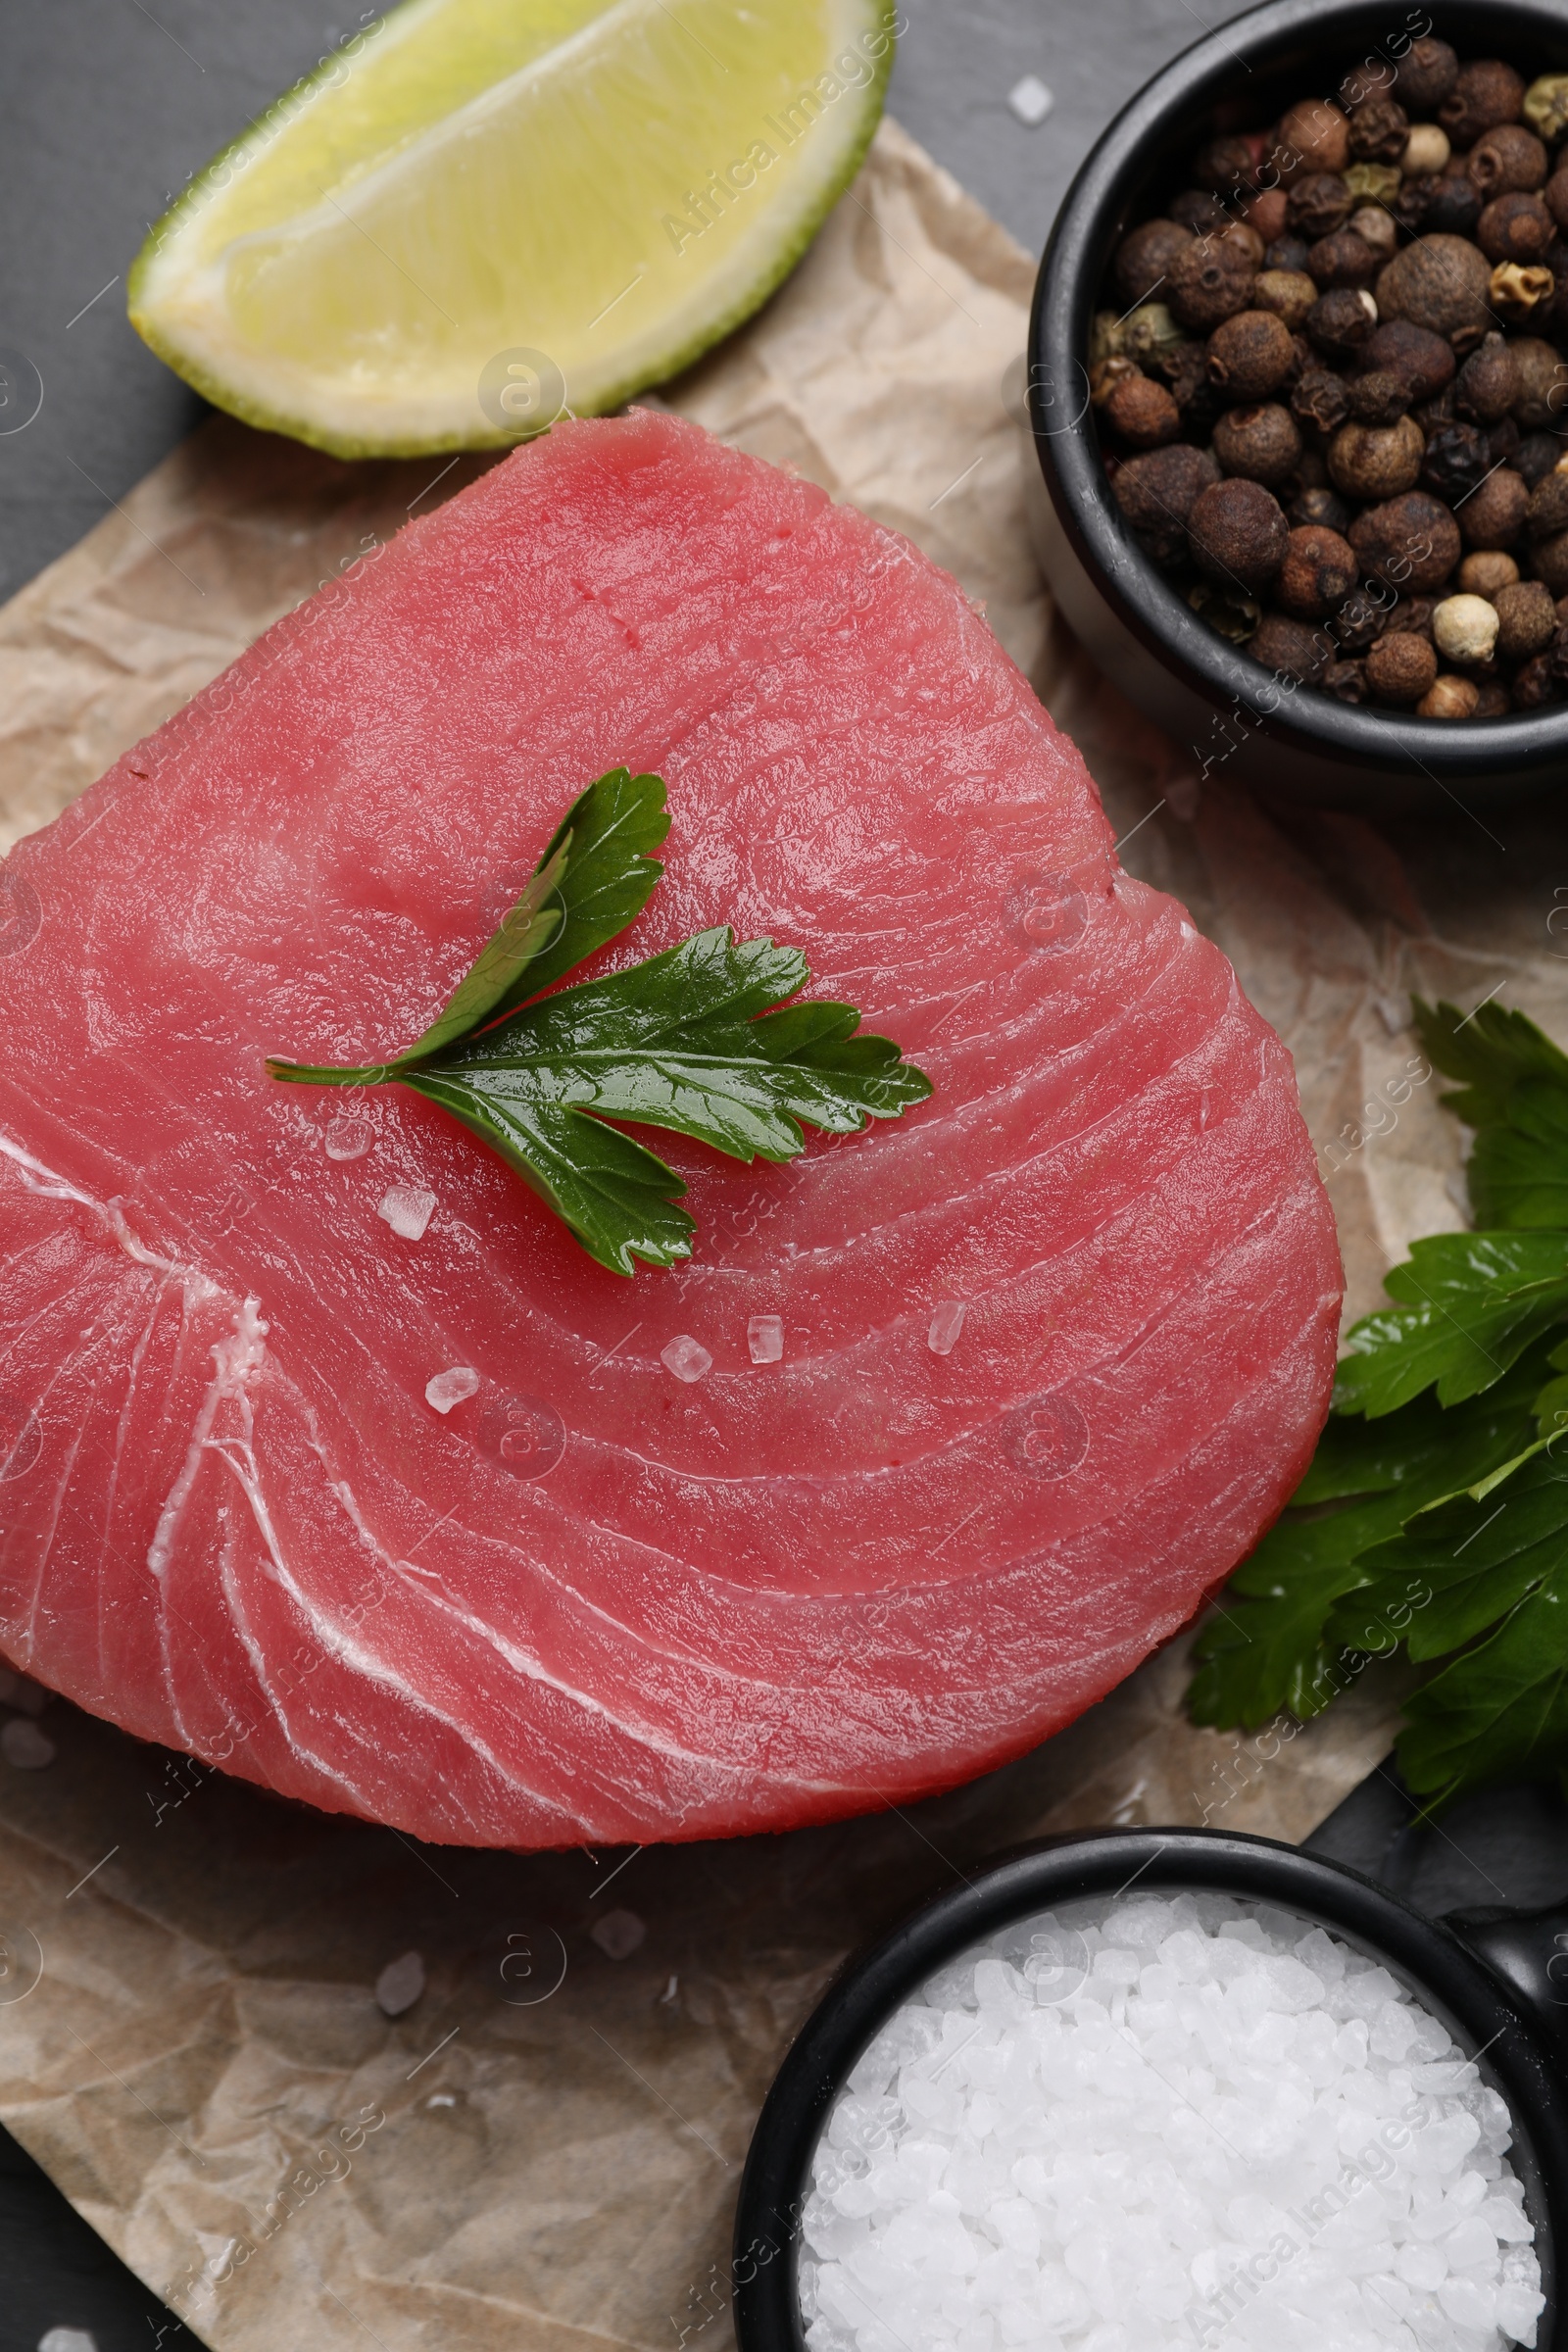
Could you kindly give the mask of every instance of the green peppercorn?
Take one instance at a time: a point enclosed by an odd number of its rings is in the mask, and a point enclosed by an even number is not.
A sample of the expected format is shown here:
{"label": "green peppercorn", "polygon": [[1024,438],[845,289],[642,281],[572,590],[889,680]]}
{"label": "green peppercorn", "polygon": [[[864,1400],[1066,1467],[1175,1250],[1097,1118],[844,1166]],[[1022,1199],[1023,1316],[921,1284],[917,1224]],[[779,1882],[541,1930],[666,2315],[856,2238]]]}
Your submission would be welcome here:
{"label": "green peppercorn", "polygon": [[1568,74],[1548,74],[1538,78],[1525,94],[1522,110],[1524,119],[1543,141],[1553,145],[1568,128]]}

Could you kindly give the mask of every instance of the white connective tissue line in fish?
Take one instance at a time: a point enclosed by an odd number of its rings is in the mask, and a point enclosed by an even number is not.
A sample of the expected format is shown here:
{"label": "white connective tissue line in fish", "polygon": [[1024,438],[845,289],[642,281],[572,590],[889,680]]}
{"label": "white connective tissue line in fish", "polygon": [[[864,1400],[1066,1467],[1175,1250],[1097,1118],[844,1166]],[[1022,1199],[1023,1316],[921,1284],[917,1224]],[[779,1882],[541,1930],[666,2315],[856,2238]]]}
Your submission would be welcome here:
{"label": "white connective tissue line in fish", "polygon": [[847,2078],[817,2147],[803,2227],[802,2294],[809,2352],[1499,2352],[1506,2341],[1532,2347],[1544,2299],[1522,2186],[1508,2163],[1509,2111],[1446,2033],[1381,1965],[1292,1914],[1212,1894],[1183,1894],[1076,1905],[1024,1921],[947,1966],[891,2018]]}

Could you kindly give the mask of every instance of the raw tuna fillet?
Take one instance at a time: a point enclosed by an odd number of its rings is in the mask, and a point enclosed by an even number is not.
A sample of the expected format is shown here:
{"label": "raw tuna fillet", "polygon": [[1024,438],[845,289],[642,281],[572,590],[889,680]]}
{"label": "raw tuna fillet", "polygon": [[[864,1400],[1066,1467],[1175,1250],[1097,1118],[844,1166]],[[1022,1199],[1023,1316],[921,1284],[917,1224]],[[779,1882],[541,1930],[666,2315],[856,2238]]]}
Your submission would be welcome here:
{"label": "raw tuna fillet", "polygon": [[[1287,1054],[1179,905],[1121,871],[1089,775],[953,581],[888,530],[681,421],[642,414],[557,427],[287,619],[0,870],[6,1054],[0,1081],[0,1645],[11,1662],[104,1717],[293,1796],[440,1840],[511,1846],[703,1838],[819,1821],[948,1786],[1035,1744],[1106,1690],[1185,1619],[1275,1516],[1308,1460],[1329,1397],[1341,1275]],[[688,1176],[699,1240],[691,1266],[625,1279],[600,1268],[509,1170],[432,1104],[390,1086],[354,1099],[270,1083],[264,1054],[355,1064],[400,1049],[434,1017],[583,785],[616,762],[665,776],[673,813],[663,885],[598,965],[611,969],[718,921],[805,949],[817,994],[851,1002],[934,1078],[936,1096],[898,1122],[750,1169],[669,1135],[649,1137]],[[456,1367],[478,1373],[477,1391],[436,1410],[426,1385]]]}

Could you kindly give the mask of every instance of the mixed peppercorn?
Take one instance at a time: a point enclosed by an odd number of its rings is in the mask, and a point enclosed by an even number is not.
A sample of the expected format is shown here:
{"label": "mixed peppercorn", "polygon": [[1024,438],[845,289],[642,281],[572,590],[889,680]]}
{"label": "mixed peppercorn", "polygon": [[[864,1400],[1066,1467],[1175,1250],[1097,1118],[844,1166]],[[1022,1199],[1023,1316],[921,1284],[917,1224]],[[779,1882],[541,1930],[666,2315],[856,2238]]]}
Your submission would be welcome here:
{"label": "mixed peppercorn", "polygon": [[1439,38],[1349,74],[1334,99],[1304,99],[1266,131],[1213,138],[1195,159],[1192,187],[1122,239],[1090,354],[1090,389],[1114,494],[1130,527],[1205,621],[1279,676],[1341,698],[1448,719],[1494,717],[1568,698],[1568,74],[1526,80],[1499,60],[1464,62]]}

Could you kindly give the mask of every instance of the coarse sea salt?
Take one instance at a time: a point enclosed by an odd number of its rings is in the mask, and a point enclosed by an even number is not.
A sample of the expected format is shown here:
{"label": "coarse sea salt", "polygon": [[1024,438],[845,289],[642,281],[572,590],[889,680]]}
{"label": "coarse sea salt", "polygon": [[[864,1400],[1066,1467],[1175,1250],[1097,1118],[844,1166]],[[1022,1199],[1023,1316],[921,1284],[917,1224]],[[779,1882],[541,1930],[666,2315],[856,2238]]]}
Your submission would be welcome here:
{"label": "coarse sea salt", "polygon": [[1498,2352],[1506,2340],[1532,2347],[1544,2300],[1523,2186],[1508,2163],[1510,2114],[1440,2024],[1374,1959],[1281,1909],[1200,1892],[1076,1905],[1020,1922],[948,1965],[887,2022],[847,2078],[818,2141],[802,2221],[801,2295],[809,2352]]}

